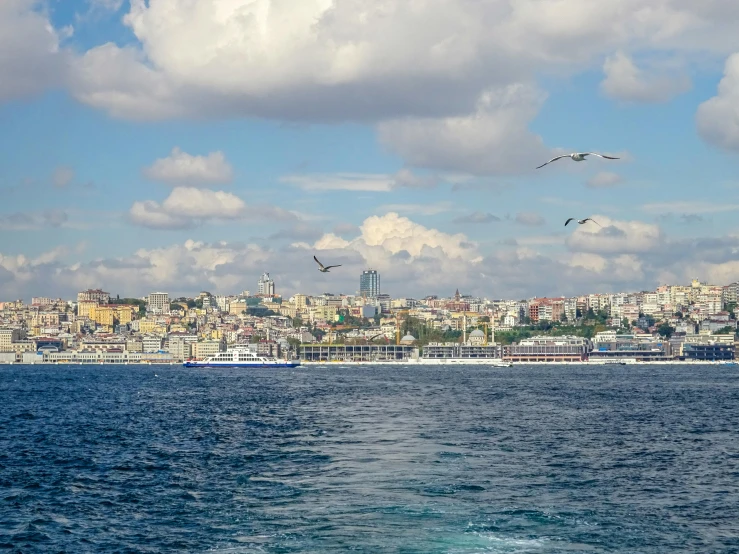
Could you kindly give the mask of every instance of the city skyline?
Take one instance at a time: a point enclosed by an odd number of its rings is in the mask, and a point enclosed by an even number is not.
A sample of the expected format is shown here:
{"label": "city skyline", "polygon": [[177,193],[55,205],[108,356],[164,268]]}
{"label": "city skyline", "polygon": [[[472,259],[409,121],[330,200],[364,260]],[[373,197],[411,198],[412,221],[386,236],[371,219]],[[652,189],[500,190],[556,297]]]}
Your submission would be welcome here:
{"label": "city skyline", "polygon": [[[266,267],[281,295],[357,291],[357,275],[370,266],[382,274],[382,290],[395,297],[463,291],[480,296],[514,298],[655,289],[659,284],[699,280],[726,284],[738,281],[739,133],[735,116],[739,93],[738,10],[727,0],[692,5],[676,0],[604,0],[594,10],[577,0],[563,0],[548,8],[532,1],[420,2],[412,12],[404,2],[363,3],[362,18],[338,4],[297,0],[260,12],[252,2],[213,0],[191,9],[184,0],[39,2],[12,0],[0,4],[0,48],[12,55],[0,61],[0,179],[4,202],[0,214],[0,290],[4,299],[47,295],[72,298],[79,290],[100,287],[138,297],[160,289],[176,297],[192,291],[251,291]],[[563,161],[533,170],[555,154],[588,150],[621,156],[620,160]],[[602,227],[563,228],[566,218],[593,217]],[[316,271],[312,255],[342,266],[324,275]]]}

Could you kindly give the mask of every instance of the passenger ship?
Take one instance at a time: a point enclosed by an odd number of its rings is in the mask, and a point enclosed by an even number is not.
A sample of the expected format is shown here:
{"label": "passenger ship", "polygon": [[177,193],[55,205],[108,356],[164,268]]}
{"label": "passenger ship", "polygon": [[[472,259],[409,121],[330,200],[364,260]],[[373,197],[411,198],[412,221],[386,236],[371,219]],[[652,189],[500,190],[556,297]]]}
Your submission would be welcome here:
{"label": "passenger ship", "polygon": [[300,360],[279,360],[273,357],[261,356],[256,352],[254,348],[246,345],[232,348],[218,354],[203,361],[193,360],[187,360],[182,365],[187,368],[257,368],[292,368],[300,365]]}

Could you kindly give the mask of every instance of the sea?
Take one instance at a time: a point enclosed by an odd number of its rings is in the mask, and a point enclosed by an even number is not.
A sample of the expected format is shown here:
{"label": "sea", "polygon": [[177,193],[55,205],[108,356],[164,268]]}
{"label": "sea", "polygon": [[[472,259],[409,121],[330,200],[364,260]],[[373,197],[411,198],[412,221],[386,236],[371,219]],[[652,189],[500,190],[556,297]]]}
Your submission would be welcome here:
{"label": "sea", "polygon": [[489,367],[333,366],[325,368],[304,366],[292,369],[185,369],[175,366],[0,366],[0,551],[19,553],[121,553],[156,552],[444,554],[501,553],[739,553],[739,368],[726,365],[537,366]]}

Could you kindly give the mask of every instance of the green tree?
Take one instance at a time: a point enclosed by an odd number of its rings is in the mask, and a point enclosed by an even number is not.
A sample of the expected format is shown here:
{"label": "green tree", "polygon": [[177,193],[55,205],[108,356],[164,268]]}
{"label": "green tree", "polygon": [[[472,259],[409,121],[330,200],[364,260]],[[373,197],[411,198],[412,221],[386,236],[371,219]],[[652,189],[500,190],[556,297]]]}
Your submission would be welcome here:
{"label": "green tree", "polygon": [[296,338],[290,337],[288,337],[287,340],[288,343],[291,347],[296,353],[296,354],[300,354],[301,345],[301,341]]}
{"label": "green tree", "polygon": [[675,328],[671,326],[666,321],[659,326],[657,330],[658,334],[667,339],[669,339],[675,331]]}
{"label": "green tree", "polygon": [[726,326],[722,328],[717,330],[714,334],[734,334],[736,333],[736,329],[734,327],[730,326]]}

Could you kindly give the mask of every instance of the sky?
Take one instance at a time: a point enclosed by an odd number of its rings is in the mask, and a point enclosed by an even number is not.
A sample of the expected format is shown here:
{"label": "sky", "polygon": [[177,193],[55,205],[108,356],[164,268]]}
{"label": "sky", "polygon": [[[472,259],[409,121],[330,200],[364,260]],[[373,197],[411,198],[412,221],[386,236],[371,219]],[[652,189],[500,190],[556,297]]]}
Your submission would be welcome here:
{"label": "sky", "polygon": [[[694,278],[720,285],[739,280],[739,4],[733,0],[222,0],[2,0],[0,8],[0,300],[46,296],[72,298],[78,290],[100,287],[123,298],[161,291],[183,295],[255,292],[260,274],[270,272],[279,294],[357,293],[362,269],[379,270],[383,292],[395,297],[462,294],[507,298],[650,290],[662,284],[687,284]],[[555,155],[593,151],[621,159],[562,160],[534,169]],[[600,225],[563,225],[568,217],[593,217]],[[312,257],[340,267],[320,274]]]}

